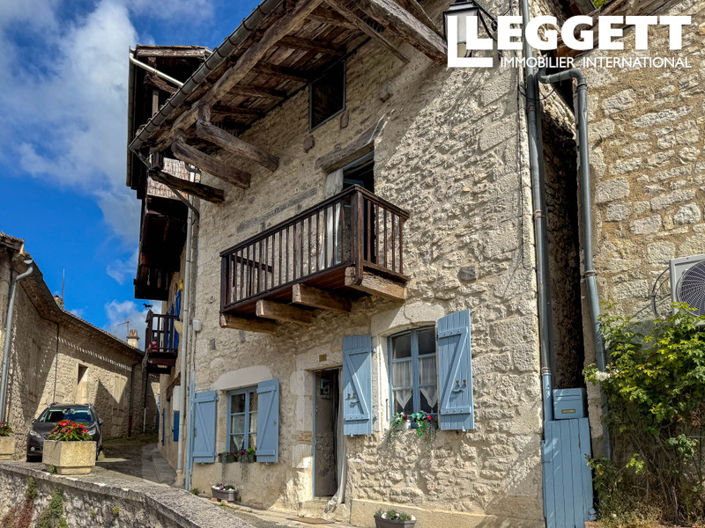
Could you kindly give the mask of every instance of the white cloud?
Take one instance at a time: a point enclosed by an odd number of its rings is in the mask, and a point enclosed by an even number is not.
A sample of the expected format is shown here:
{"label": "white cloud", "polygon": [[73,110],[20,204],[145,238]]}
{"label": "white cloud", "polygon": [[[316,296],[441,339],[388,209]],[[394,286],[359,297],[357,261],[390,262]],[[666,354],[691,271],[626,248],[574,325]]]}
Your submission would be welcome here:
{"label": "white cloud", "polygon": [[127,0],[126,3],[129,9],[137,14],[163,19],[186,19],[191,23],[210,18],[213,16],[213,6],[211,0]]}
{"label": "white cloud", "polygon": [[[121,339],[125,340],[128,330],[137,329],[140,338],[139,347],[144,347],[145,321],[148,309],[142,303],[138,304],[133,301],[123,301],[113,300],[105,305],[105,312],[108,321],[105,326],[104,329]],[[159,313],[159,306],[154,306],[151,310],[156,313]]]}
{"label": "white cloud", "polygon": [[120,284],[123,284],[128,279],[134,276],[135,270],[137,265],[138,253],[137,249],[126,259],[122,260],[118,259],[109,264],[106,270],[107,274]]}

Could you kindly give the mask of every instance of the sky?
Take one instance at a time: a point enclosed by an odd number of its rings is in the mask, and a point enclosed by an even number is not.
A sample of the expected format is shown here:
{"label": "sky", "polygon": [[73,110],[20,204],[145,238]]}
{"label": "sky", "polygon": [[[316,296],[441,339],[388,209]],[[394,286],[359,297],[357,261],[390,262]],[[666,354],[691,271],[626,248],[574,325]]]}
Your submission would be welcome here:
{"label": "sky", "polygon": [[25,248],[36,261],[51,292],[61,294],[63,282],[65,309],[124,339],[128,327],[144,331],[145,301],[134,299],[133,280],[136,267],[140,205],[133,191],[125,186],[129,48],[137,44],[218,46],[257,5],[257,0],[1,0],[0,11],[0,231],[25,240]]}

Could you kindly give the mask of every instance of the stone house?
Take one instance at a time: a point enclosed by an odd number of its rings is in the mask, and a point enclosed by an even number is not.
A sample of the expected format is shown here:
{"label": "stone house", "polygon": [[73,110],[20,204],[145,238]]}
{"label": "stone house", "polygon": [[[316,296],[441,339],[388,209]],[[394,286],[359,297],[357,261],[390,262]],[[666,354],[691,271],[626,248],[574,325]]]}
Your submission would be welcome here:
{"label": "stone house", "polygon": [[[25,457],[27,434],[32,422],[50,403],[92,403],[103,420],[103,434],[106,439],[124,437],[144,429],[153,430],[156,413],[155,387],[144,377],[142,367],[143,353],[134,346],[119,339],[63,309],[60,298],[55,298],[48,289],[36,262],[32,262],[32,272],[16,284],[9,356],[5,415],[17,438],[15,457]],[[26,262],[31,257],[25,252],[23,241],[0,233],[0,336],[4,342],[12,277],[28,270]]]}
{"label": "stone house", "polygon": [[[545,500],[546,436],[554,424],[550,388],[583,388],[582,366],[593,357],[590,312],[584,293],[579,192],[571,83],[556,84],[540,92],[543,156],[532,162],[523,70],[511,68],[447,69],[442,17],[449,1],[377,0],[350,2],[265,0],[215,52],[171,47],[136,47],[131,74],[128,182],[143,202],[143,212],[159,205],[158,215],[143,215],[136,295],[163,301],[160,320],[151,319],[147,361],[161,374],[162,449],[190,487],[205,489],[218,482],[234,483],[246,504],[328,516],[371,527],[375,510],[389,506],[408,511],[429,526],[544,526],[554,512]],[[626,200],[629,182],[600,171],[598,163],[616,164],[624,152],[595,139],[601,125],[628,149],[630,144],[604,116],[602,99],[616,94],[621,83],[616,78],[610,89],[590,96],[593,167],[598,176],[594,193],[598,272],[611,269],[602,242],[612,230],[603,217],[614,204],[636,211]],[[430,413],[440,430],[419,436],[416,430],[396,430],[395,415]],[[582,12],[576,3],[531,2],[530,12],[565,17]],[[614,242],[645,250],[628,215]],[[254,449],[254,463],[232,463],[225,454]],[[593,436],[600,437],[598,408],[593,404]],[[486,10],[500,15],[507,7],[487,1]],[[601,277],[602,298],[614,293]],[[616,99],[629,112],[629,93]],[[536,239],[544,236],[547,249],[544,256]],[[697,82],[686,84],[699,97]],[[615,282],[628,276],[616,269]]]}

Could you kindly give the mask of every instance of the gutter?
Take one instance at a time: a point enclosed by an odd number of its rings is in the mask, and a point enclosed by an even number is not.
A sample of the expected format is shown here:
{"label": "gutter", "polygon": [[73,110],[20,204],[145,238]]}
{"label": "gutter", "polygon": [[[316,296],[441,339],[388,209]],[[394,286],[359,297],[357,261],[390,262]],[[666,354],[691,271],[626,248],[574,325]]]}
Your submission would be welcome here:
{"label": "gutter", "polygon": [[7,400],[7,389],[9,372],[10,350],[12,331],[14,305],[15,301],[17,284],[23,279],[30,275],[34,270],[33,260],[29,259],[24,261],[29,267],[25,272],[12,278],[10,288],[10,295],[7,313],[7,317],[2,362],[2,371],[0,385],[0,422],[6,421],[6,415],[5,411]]}
{"label": "gutter", "polygon": [[136,136],[129,145],[130,150],[135,152],[141,149],[147,141],[164,125],[167,120],[172,120],[185,110],[184,103],[207,78],[212,72],[224,64],[232,54],[259,26],[266,17],[282,4],[284,0],[263,0],[255,9],[224,41],[208,58],[167,101]]}

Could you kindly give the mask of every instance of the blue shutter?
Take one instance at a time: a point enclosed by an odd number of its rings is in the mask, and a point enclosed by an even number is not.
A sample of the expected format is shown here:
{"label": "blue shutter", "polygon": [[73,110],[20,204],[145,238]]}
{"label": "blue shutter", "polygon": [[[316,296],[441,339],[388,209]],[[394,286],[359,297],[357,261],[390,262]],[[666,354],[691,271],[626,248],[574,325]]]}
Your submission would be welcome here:
{"label": "blue shutter", "polygon": [[372,385],[371,366],[372,344],[371,336],[367,335],[360,336],[349,336],[343,338],[343,403],[344,435],[372,434],[373,425],[372,404]]}
{"label": "blue shutter", "polygon": [[444,430],[468,430],[474,428],[474,416],[472,382],[470,310],[466,310],[451,314],[438,320],[437,327],[438,348],[437,352],[438,364],[438,384],[440,395],[439,420],[439,429]]}
{"label": "blue shutter", "polygon": [[197,463],[210,463],[214,462],[216,454],[215,445],[216,436],[217,400],[217,395],[215,391],[195,393],[194,406],[193,449],[193,461]]}
{"label": "blue shutter", "polygon": [[161,415],[162,429],[161,427],[162,432],[161,437],[161,443],[163,447],[165,444],[165,410],[166,409],[162,408]]}
{"label": "blue shutter", "polygon": [[279,418],[279,379],[273,379],[260,382],[257,387],[258,400],[257,403],[257,421],[256,452],[257,462],[272,463],[278,462]]}
{"label": "blue shutter", "polygon": [[173,427],[172,431],[173,437],[173,442],[178,442],[179,438],[179,423],[180,415],[179,411],[173,411]]}
{"label": "blue shutter", "polygon": [[[174,310],[174,314],[179,321],[181,317],[181,290],[179,290],[176,295]],[[174,327],[174,349],[178,351],[180,337],[178,333]]]}

